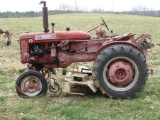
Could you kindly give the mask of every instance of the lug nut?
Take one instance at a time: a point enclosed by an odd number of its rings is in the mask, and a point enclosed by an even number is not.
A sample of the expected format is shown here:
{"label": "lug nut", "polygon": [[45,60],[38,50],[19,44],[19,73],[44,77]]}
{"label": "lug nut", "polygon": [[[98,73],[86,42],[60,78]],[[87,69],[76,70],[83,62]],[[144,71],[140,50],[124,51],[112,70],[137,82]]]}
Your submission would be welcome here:
{"label": "lug nut", "polygon": [[119,64],[117,64],[116,67],[119,67]]}
{"label": "lug nut", "polygon": [[110,79],[114,79],[113,75],[112,77],[111,75]]}

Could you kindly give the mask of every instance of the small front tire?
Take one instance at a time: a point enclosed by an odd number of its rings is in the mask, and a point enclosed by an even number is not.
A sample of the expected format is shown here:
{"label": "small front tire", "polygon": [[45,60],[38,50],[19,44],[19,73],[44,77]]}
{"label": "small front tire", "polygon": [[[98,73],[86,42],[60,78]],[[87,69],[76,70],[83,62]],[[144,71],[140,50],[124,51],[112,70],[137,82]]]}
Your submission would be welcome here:
{"label": "small front tire", "polygon": [[38,97],[46,95],[48,87],[47,86],[47,82],[44,77],[43,75],[38,72],[33,70],[28,70],[30,71],[24,72],[18,77],[18,78],[16,82],[16,91],[19,96],[24,98],[25,97]]}

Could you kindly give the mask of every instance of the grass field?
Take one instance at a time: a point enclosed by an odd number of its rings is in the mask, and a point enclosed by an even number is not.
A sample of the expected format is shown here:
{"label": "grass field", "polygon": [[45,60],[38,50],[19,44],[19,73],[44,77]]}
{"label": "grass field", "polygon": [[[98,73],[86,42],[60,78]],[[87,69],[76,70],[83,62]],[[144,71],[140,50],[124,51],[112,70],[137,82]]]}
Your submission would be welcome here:
{"label": "grass field", "polygon": [[[109,28],[113,30],[117,34],[131,33],[135,33],[139,35],[143,33],[147,33],[152,35],[152,40],[155,44],[155,47],[149,51],[149,55],[148,60],[149,66],[153,68],[154,74],[150,76],[145,88],[135,99],[123,100],[119,100],[109,99],[101,95],[96,96],[92,95],[88,95],[84,97],[77,96],[57,97],[51,97],[52,93],[48,92],[46,97],[30,99],[23,99],[17,96],[15,89],[15,82],[20,72],[18,71],[22,69],[26,66],[20,63],[19,47],[18,36],[22,33],[28,31],[36,32],[37,31],[43,31],[42,26],[42,18],[34,18],[4,19],[0,19],[0,29],[8,30],[13,33],[12,41],[12,45],[8,47],[3,44],[4,37],[0,37],[0,120],[160,120],[160,53],[160,47],[156,44],[160,42],[160,18],[156,17],[133,16],[125,15],[101,14],[67,14],[63,15],[57,15],[49,16],[49,22],[56,22],[55,30],[65,30],[66,27],[70,27],[72,31],[73,30],[87,31],[101,23],[100,15],[103,16],[107,23]],[[94,32],[90,34],[94,34]]]}

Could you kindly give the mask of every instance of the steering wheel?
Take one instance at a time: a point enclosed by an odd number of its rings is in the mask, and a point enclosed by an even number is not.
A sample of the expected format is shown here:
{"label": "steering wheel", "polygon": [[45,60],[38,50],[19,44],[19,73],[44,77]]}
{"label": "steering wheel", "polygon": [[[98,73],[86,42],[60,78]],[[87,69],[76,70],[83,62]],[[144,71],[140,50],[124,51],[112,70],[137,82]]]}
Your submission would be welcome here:
{"label": "steering wheel", "polygon": [[102,25],[104,25],[107,29],[109,32],[109,29],[106,23],[103,18],[104,17],[101,17],[102,21]]}

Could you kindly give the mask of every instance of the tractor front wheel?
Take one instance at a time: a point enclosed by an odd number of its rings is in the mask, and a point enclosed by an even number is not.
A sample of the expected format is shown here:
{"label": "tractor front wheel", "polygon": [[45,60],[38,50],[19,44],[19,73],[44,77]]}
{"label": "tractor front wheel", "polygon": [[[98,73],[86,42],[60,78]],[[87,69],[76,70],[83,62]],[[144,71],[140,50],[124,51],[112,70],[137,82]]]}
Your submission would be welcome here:
{"label": "tractor front wheel", "polygon": [[106,48],[102,53],[98,55],[96,62],[94,63],[94,67],[93,74],[96,86],[101,90],[103,94],[105,94],[111,98],[120,98],[122,99],[127,98],[131,98],[135,97],[136,94],[139,93],[145,84],[148,77],[148,67],[146,63],[146,60],[144,56],[140,51],[135,48],[131,46],[123,45],[113,45],[113,46]]}
{"label": "tractor front wheel", "polygon": [[48,88],[46,79],[45,78],[42,74],[38,72],[33,70],[28,70],[30,71],[24,72],[19,76],[19,77],[16,82],[16,90],[17,94],[21,97],[35,97],[42,96],[46,95],[47,91]]}

